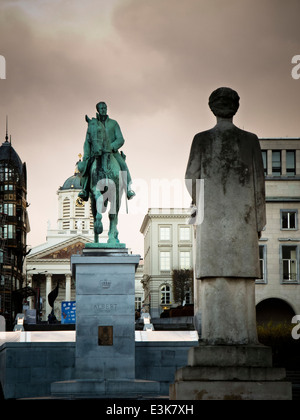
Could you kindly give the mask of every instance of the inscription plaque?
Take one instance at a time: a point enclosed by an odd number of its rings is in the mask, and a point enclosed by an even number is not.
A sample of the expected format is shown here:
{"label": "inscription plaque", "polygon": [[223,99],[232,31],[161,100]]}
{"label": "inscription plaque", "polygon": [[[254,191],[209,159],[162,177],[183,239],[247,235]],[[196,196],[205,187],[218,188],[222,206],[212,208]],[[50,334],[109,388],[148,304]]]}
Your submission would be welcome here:
{"label": "inscription plaque", "polygon": [[112,304],[106,303],[108,304],[95,304],[94,306],[94,310],[97,312],[116,312],[117,308],[117,304]]}
{"label": "inscription plaque", "polygon": [[112,346],[113,344],[113,326],[98,326],[98,345],[101,346]]}

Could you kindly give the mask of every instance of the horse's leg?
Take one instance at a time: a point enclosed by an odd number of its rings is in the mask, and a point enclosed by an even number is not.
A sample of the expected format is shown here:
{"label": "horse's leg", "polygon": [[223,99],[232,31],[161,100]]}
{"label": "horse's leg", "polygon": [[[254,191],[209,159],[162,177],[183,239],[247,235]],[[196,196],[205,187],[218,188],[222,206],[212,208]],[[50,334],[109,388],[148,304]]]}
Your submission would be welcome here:
{"label": "horse's leg", "polygon": [[94,221],[94,242],[97,243],[99,242],[99,235],[103,232],[102,215],[102,205],[103,200],[102,196],[99,192],[93,201],[93,205],[92,210]]}
{"label": "horse's leg", "polygon": [[113,195],[111,198],[110,203],[109,220],[110,222],[109,227],[108,238],[108,243],[114,244],[118,244],[119,243],[117,226],[118,222],[118,214],[120,205],[119,201],[119,197],[118,186],[115,186]]}
{"label": "horse's leg", "polygon": [[118,244],[119,243],[117,226],[118,222],[118,215],[116,214],[109,214],[109,220],[110,220],[108,236],[108,243],[114,244]]}

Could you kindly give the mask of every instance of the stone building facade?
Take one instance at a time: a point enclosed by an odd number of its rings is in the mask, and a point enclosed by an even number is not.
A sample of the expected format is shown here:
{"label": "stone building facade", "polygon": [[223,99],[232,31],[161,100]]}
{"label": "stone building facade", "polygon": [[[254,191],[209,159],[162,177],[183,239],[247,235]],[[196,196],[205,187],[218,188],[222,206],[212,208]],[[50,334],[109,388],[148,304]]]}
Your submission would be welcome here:
{"label": "stone building facade", "polygon": [[257,316],[258,321],[280,321],[285,320],[290,323],[293,314],[300,314],[300,230],[299,221],[300,205],[300,138],[265,138],[260,140],[263,157],[265,173],[267,224],[259,242],[261,265],[264,276],[256,281],[256,294]]}
{"label": "stone building facade", "polygon": [[[144,272],[142,281],[145,295],[144,300],[145,309],[150,311],[152,317],[159,317],[163,311],[177,306],[179,302],[174,302],[172,286],[172,269],[189,269],[193,267],[192,243],[192,225],[187,224],[189,209],[175,208],[170,209],[164,208],[151,208],[145,216],[140,230],[144,237]],[[191,293],[187,293],[186,300],[188,303],[192,302],[192,298]]]}

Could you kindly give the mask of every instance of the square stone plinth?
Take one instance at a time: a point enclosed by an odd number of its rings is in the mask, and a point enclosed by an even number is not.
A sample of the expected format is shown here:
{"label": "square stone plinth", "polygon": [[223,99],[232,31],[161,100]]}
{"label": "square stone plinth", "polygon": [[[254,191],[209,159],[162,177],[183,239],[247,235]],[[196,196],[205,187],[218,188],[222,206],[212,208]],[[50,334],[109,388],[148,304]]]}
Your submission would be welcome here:
{"label": "square stone plinth", "polygon": [[[73,274],[76,280],[76,336],[75,377],[79,379],[99,380],[116,379],[133,380],[135,376],[135,271],[140,259],[139,255],[128,254],[128,249],[92,248],[84,251],[82,255],[74,255],[71,259],[71,263]],[[101,386],[97,381],[97,387]]]}

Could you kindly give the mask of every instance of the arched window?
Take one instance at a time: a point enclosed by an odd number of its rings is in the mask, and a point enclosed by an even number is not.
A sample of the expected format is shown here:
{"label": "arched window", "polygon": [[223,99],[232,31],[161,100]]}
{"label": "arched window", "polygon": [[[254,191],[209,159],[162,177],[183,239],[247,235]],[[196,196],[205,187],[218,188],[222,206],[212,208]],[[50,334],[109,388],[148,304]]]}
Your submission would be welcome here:
{"label": "arched window", "polygon": [[163,285],[161,288],[161,304],[163,305],[172,303],[171,302],[171,293],[170,286],[168,285]]}

